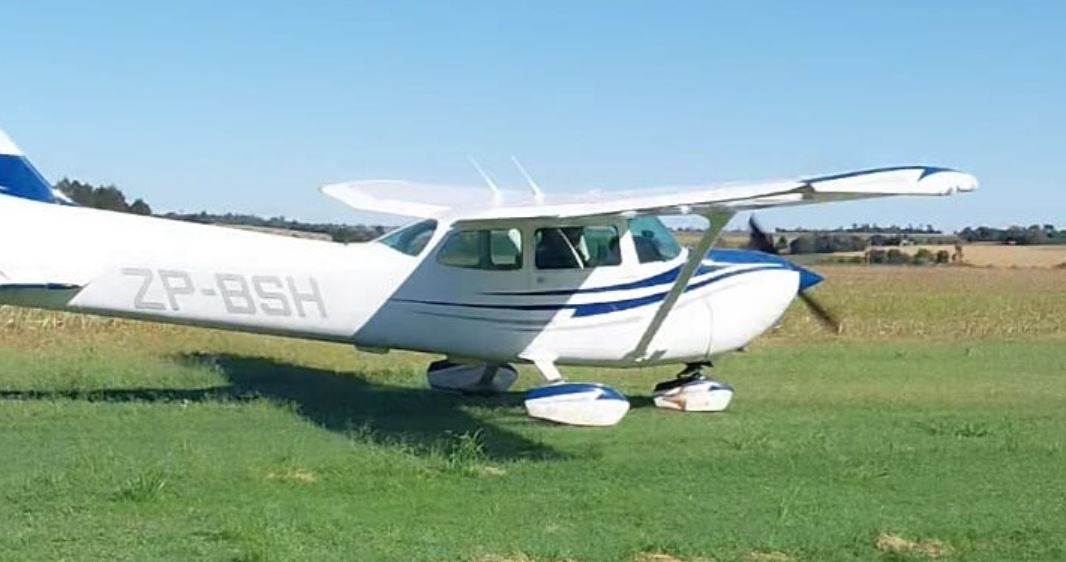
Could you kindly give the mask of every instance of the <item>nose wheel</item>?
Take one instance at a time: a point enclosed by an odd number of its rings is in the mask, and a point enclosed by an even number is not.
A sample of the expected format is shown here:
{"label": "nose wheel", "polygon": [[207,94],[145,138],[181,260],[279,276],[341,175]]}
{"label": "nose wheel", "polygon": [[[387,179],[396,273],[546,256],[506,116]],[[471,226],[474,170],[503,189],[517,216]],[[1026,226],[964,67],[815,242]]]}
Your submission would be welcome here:
{"label": "nose wheel", "polygon": [[707,377],[703,372],[703,367],[712,367],[711,363],[690,363],[673,379],[661,382],[654,387],[653,396],[654,404],[659,408],[690,412],[721,412],[728,408],[734,393],[733,387],[727,383]]}

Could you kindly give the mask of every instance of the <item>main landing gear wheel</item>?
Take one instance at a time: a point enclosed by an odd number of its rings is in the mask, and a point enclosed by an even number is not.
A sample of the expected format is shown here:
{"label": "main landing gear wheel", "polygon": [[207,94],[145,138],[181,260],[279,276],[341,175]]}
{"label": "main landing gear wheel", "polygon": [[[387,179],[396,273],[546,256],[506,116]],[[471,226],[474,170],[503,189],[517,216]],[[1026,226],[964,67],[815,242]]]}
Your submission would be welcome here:
{"label": "main landing gear wheel", "polygon": [[653,390],[654,404],[660,408],[689,412],[721,412],[728,408],[734,393],[733,387],[726,383],[708,378],[702,373],[701,368],[711,364],[690,364],[674,379],[657,384]]}
{"label": "main landing gear wheel", "polygon": [[561,424],[583,426],[612,426],[620,422],[631,406],[625,396],[618,390],[608,385],[597,383],[564,382],[556,367],[551,362],[535,360],[534,364],[549,384],[528,390],[525,396],[525,405],[528,416]]}

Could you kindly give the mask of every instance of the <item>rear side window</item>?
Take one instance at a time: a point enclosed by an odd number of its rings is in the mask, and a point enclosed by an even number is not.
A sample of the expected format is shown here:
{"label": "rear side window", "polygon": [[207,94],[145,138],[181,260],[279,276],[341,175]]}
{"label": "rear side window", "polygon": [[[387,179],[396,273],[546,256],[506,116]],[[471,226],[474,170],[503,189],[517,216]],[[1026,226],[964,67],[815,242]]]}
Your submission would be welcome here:
{"label": "rear side window", "polygon": [[521,230],[516,229],[468,230],[454,232],[446,239],[437,255],[438,262],[444,265],[455,267],[488,270],[516,270],[521,268],[523,263]]}
{"label": "rear side window", "polygon": [[591,225],[587,226],[539,228],[535,233],[536,265],[538,269],[580,269],[604,266],[615,266],[621,264],[621,255],[619,249],[619,237],[617,227],[610,225]]}

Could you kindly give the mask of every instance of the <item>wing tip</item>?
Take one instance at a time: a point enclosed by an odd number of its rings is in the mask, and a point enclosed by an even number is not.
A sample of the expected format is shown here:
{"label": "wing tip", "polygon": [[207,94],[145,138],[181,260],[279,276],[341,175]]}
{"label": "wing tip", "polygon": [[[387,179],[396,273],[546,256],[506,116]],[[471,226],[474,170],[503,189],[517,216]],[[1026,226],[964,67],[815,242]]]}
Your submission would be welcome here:
{"label": "wing tip", "polygon": [[[816,191],[833,192],[838,190],[847,191],[839,181],[844,180],[856,180],[860,182],[868,178],[875,178],[882,174],[912,174],[908,176],[897,176],[896,181],[902,181],[899,187],[885,192],[886,194],[915,195],[949,195],[974,191],[978,188],[979,182],[975,176],[952,168],[936,166],[913,165],[878,168],[811,178],[802,180],[805,184]],[[917,179],[912,175],[917,173]]]}
{"label": "wing tip", "polygon": [[958,193],[965,193],[972,192],[978,189],[979,185],[979,181],[974,175],[956,170],[950,169],[940,169],[939,171],[928,174],[924,174],[918,181],[919,185],[926,187],[936,192],[946,195],[952,195]]}

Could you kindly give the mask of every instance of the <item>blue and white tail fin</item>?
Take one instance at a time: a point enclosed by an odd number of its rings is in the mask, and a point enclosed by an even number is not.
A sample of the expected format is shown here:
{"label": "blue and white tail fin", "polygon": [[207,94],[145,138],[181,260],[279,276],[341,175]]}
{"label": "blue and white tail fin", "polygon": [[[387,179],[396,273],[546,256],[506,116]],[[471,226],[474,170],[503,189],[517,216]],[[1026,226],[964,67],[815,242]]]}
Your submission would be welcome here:
{"label": "blue and white tail fin", "polygon": [[56,192],[53,188],[27,159],[18,147],[4,132],[0,129],[0,194],[49,203],[70,203],[66,197]]}

